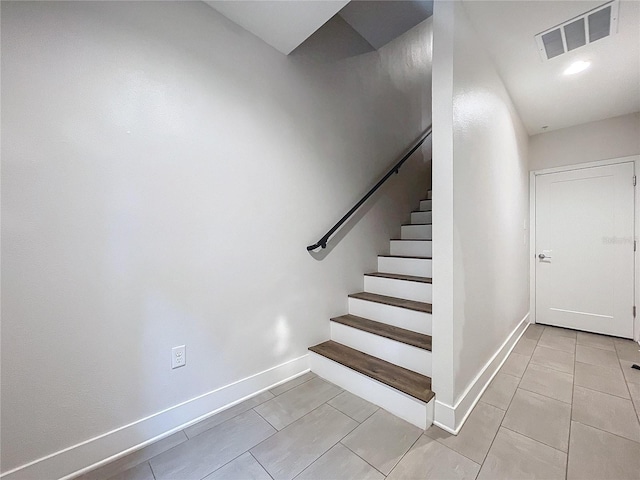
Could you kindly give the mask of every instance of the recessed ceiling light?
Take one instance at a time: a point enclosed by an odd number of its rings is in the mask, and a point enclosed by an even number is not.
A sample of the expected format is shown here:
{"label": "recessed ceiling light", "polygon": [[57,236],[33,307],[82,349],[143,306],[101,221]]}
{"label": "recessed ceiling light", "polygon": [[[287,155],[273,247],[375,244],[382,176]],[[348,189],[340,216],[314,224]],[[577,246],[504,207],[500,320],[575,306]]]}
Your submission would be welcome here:
{"label": "recessed ceiling light", "polygon": [[570,75],[578,73],[585,70],[586,69],[591,65],[591,62],[587,61],[577,61],[572,64],[564,71],[564,75]]}

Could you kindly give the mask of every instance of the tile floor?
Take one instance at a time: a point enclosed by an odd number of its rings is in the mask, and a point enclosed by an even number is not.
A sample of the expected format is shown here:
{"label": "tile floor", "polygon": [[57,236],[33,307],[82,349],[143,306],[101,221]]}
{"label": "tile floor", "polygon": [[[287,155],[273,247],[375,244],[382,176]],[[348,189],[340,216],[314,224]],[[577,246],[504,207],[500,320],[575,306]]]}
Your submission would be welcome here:
{"label": "tile floor", "polygon": [[311,479],[507,479],[640,479],[640,371],[630,369],[632,363],[640,363],[638,345],[630,341],[539,325],[531,325],[476,406],[458,436],[453,436],[434,426],[425,432],[310,373],[263,393],[152,445],[83,476],[82,480],[109,479],[113,480],[262,479],[268,480]]}

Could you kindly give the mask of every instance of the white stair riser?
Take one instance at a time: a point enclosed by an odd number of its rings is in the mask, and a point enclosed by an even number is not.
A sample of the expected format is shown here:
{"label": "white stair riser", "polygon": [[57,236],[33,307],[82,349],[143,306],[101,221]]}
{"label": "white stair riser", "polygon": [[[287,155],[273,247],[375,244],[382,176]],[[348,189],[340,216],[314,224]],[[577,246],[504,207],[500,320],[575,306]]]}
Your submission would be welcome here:
{"label": "white stair riser", "polygon": [[427,224],[432,222],[432,212],[412,212],[411,215],[411,223],[414,224]]}
{"label": "white stair riser", "polygon": [[432,241],[408,240],[407,241],[401,240],[390,240],[390,254],[393,255],[409,256],[426,257],[430,257],[432,253]]}
{"label": "white stair riser", "polygon": [[432,285],[427,283],[370,276],[364,276],[364,288],[365,292],[372,293],[421,302],[432,303]]}
{"label": "white stair riser", "polygon": [[420,210],[423,211],[431,211],[432,209],[432,200],[428,199],[429,200],[422,200],[420,203]]}
{"label": "white stair riser", "polygon": [[378,272],[385,273],[389,273],[405,275],[420,276],[430,278],[432,277],[432,259],[426,259],[403,258],[385,257],[378,257]]}
{"label": "white stair riser", "polygon": [[341,344],[368,354],[391,363],[427,376],[431,376],[431,352],[427,350],[422,349],[335,322],[331,322],[331,339]]}
{"label": "white stair riser", "polygon": [[432,321],[431,314],[394,306],[369,301],[350,297],[348,300],[349,314],[361,317],[395,326],[420,333],[431,335]]}
{"label": "white stair riser", "polygon": [[432,225],[402,225],[401,228],[401,238],[404,240],[418,239],[425,240],[432,240]]}
{"label": "white stair riser", "polygon": [[313,352],[309,352],[311,370],[319,376],[360,397],[376,405],[422,429],[426,429],[432,424],[434,411],[435,397],[429,403],[425,403],[377,381]]}

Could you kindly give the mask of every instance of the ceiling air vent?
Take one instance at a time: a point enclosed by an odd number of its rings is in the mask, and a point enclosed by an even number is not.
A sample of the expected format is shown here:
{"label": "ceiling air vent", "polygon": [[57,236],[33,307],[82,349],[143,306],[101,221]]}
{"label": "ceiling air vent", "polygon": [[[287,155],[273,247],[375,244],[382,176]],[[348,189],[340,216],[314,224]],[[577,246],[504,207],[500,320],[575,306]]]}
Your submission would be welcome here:
{"label": "ceiling air vent", "polygon": [[572,19],[536,35],[535,37],[539,52],[543,60],[548,60],[608,36],[615,34],[617,30],[619,0],[614,0]]}

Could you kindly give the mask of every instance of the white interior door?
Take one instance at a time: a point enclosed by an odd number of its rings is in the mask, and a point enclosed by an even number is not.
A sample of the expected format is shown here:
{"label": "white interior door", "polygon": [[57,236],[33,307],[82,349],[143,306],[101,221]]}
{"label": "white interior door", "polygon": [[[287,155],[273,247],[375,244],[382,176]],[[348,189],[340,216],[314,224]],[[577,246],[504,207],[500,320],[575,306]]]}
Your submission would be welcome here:
{"label": "white interior door", "polygon": [[634,164],[630,162],[604,166],[578,169],[536,176],[535,221],[536,272],[535,278],[536,322],[628,338],[633,338],[634,272]]}

